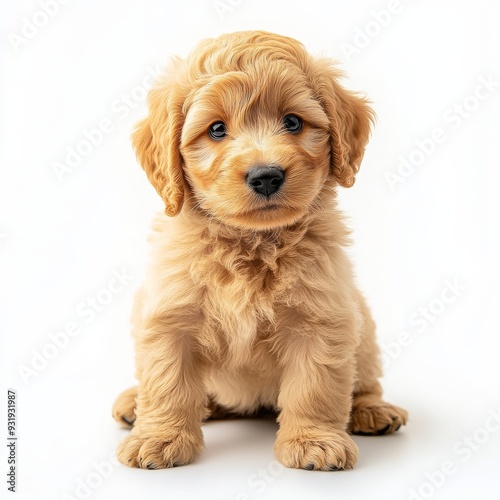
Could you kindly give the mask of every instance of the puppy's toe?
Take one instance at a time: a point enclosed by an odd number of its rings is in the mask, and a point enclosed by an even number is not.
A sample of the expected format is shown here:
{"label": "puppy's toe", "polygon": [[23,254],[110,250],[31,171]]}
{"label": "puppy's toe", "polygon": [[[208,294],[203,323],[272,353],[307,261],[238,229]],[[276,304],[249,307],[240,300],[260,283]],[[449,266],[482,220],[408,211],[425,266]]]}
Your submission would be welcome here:
{"label": "puppy's toe", "polygon": [[191,463],[203,448],[203,440],[201,430],[198,436],[182,431],[171,437],[156,436],[144,437],[133,433],[137,430],[135,428],[131,434],[124,439],[120,445],[117,452],[117,456],[120,462],[131,467],[150,469],[158,469],[174,467]]}
{"label": "puppy's toe", "polygon": [[325,431],[326,432],[314,436],[300,435],[283,437],[279,436],[276,441],[275,446],[275,452],[278,458],[285,466],[293,468],[299,468],[307,470],[317,470],[330,471],[344,469],[352,469],[357,460],[358,454],[358,450],[356,445],[346,433],[342,431]]}
{"label": "puppy's toe", "polygon": [[133,426],[136,418],[135,413],[135,399],[137,395],[137,388],[133,387],[121,393],[117,398],[113,406],[112,413],[113,418],[123,427],[129,428]]}
{"label": "puppy's toe", "polygon": [[351,415],[349,430],[352,434],[365,435],[382,435],[392,433],[398,431],[402,425],[405,425],[408,419],[408,413],[403,409],[398,407],[381,401],[380,404],[372,404],[368,406],[360,405],[354,406]]}

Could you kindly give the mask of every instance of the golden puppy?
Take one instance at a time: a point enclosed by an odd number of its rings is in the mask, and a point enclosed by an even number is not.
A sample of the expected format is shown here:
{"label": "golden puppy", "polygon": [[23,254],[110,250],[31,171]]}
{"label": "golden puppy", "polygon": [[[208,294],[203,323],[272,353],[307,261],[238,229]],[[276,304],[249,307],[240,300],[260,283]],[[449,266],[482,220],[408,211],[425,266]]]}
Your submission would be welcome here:
{"label": "golden puppy", "polygon": [[166,76],[149,92],[149,116],[139,124],[132,138],[140,163],[165,203],[166,211],[154,222],[153,255],[147,278],[137,297],[133,320],[138,386],[122,393],[114,405],[114,418],[134,427],[118,449],[118,460],[132,467],[162,468],[191,463],[204,447],[201,425],[206,418],[229,414],[251,415],[266,407],[276,411],[279,425],[275,447],[277,458],[288,467],[329,470],[353,468],[359,451],[347,433],[383,434],[396,431],[408,420],[406,411],[383,402],[374,324],[364,300],[355,285],[350,264],[343,249],[350,239],[336,205],[336,186],[352,187],[367,143],[373,113],[364,99],[342,88],[337,81],[340,75],[329,60],[312,58],[297,40],[265,32],[241,32],[202,42],[186,60],[176,59]]}

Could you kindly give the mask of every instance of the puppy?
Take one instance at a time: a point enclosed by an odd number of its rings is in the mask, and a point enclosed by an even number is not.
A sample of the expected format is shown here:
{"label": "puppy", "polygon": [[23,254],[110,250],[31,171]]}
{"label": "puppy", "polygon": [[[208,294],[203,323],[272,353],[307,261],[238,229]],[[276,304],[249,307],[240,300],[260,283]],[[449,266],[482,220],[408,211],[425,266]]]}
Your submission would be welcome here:
{"label": "puppy", "polygon": [[337,186],[352,187],[360,165],[374,115],[366,100],[344,89],[337,81],[341,75],[330,60],[311,57],[297,40],[262,31],[232,33],[201,43],[185,60],[175,59],[168,73],[149,93],[149,116],[139,123],[132,137],[138,160],[167,207],[154,223],[151,264],[144,285],[138,293],[133,318],[138,386],[121,393],[113,408],[115,419],[134,428],[118,448],[118,459],[128,466],[155,469],[190,464],[203,449],[202,421],[227,414],[251,415],[265,408],[276,411],[279,428],[274,448],[276,456],[287,467],[320,470],[350,469],[355,465],[359,451],[348,433],[378,435],[396,431],[407,422],[407,411],[384,402],[378,379],[381,375],[373,321],[364,300],[357,288],[344,249],[350,238],[336,205]]}

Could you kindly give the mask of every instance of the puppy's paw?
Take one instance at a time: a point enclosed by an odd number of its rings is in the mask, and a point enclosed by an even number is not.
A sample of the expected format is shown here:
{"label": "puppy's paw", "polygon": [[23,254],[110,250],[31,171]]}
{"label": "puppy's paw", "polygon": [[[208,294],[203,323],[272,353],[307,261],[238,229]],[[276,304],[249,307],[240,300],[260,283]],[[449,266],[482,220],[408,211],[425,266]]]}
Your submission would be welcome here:
{"label": "puppy's paw", "polygon": [[352,469],[358,458],[358,448],[352,439],[344,431],[329,431],[313,437],[305,434],[287,437],[278,437],[274,447],[277,458],[286,466],[292,468],[300,468],[308,470],[325,470],[327,471],[345,469]]}
{"label": "puppy's paw", "polygon": [[112,413],[113,418],[122,426],[128,428],[132,427],[136,419],[135,412],[135,399],[137,395],[137,387],[133,387],[121,393],[117,398],[113,406]]}
{"label": "puppy's paw", "polygon": [[365,435],[380,435],[387,434],[398,431],[401,426],[406,424],[408,419],[408,413],[403,409],[398,407],[381,401],[380,403],[366,405],[354,405],[351,415],[349,430],[352,434]]}
{"label": "puppy's paw", "polygon": [[182,431],[171,437],[167,438],[161,436],[143,437],[132,433],[123,440],[117,451],[118,460],[125,465],[138,468],[157,469],[175,467],[191,463],[201,451],[204,447],[202,435],[200,430],[199,436]]}

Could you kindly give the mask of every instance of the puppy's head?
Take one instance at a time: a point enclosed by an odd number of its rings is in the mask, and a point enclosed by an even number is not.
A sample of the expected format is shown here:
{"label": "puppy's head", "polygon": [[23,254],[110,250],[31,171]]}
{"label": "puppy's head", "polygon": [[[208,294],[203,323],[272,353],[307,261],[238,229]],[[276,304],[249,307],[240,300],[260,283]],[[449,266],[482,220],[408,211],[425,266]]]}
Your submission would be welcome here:
{"label": "puppy's head", "polygon": [[148,100],[149,116],[139,124],[133,136],[133,142],[140,162],[165,203],[167,215],[176,215],[181,209],[186,198],[190,200],[190,210],[194,213],[199,211],[229,225],[255,229],[269,229],[291,224],[308,213],[324,187],[337,183],[348,188],[353,185],[368,139],[373,113],[364,99],[345,90],[338,83],[340,75],[329,60],[312,58],[298,41],[266,32],[241,32],[202,42],[185,61],[176,59],[166,77],[151,90]]}

